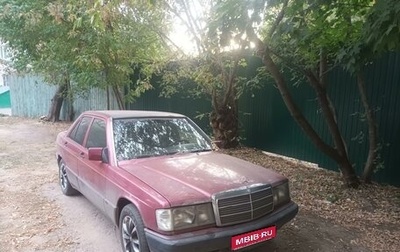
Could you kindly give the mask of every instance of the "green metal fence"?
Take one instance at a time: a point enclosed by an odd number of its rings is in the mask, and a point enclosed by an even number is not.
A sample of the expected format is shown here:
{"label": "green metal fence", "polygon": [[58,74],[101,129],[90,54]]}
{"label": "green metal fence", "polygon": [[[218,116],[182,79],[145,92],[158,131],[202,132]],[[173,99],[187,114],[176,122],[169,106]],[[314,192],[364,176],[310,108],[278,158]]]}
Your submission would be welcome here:
{"label": "green metal fence", "polygon": [[[316,163],[322,167],[338,171],[336,164],[316,148],[295,122],[287,110],[277,89],[272,80],[265,80],[263,88],[245,93],[239,101],[240,119],[243,141],[247,145],[271,152]],[[397,166],[400,162],[400,101],[396,98],[400,97],[400,54],[392,54],[368,66],[365,72],[370,103],[375,109],[376,118],[379,125],[379,132],[382,142],[381,160],[384,168],[377,171],[374,175],[374,180],[400,186],[400,170]],[[355,79],[339,70],[334,70],[329,77],[329,93],[336,108],[341,131],[348,146],[348,151],[352,162],[360,175],[368,150],[367,128],[365,122]],[[170,98],[159,97],[160,89],[156,83],[155,88],[147,92],[128,108],[133,109],[160,110],[182,113],[192,118],[204,129],[210,133],[208,118],[201,120],[194,118],[198,115],[211,111],[210,100],[200,99],[195,100],[187,98],[185,94],[178,94]],[[328,130],[319,109],[315,94],[305,81],[296,86],[291,86],[291,90],[297,103],[316,130],[327,142],[331,142]],[[246,75],[253,75],[260,62],[255,58],[250,64],[251,68]]]}
{"label": "green metal fence", "polygon": [[[318,150],[314,146],[291,117],[273,83],[270,79],[265,84],[264,88],[256,92],[246,94],[240,100],[240,108],[243,113],[240,118],[243,125],[245,141],[246,144],[268,151],[316,163],[325,168],[337,170],[336,164]],[[400,186],[400,170],[397,166],[400,162],[400,101],[398,101],[400,94],[400,54],[391,54],[368,66],[365,71],[369,100],[374,109],[381,140],[381,158],[380,169],[373,175],[376,181]],[[329,94],[336,108],[340,129],[347,144],[350,159],[360,175],[367,155],[368,147],[367,129],[362,106],[358,93],[356,80],[340,70],[334,70],[329,77]],[[297,103],[316,130],[327,142],[331,140],[317,103],[315,95],[307,83],[302,83],[298,86],[292,86],[291,90]]]}
{"label": "green metal fence", "polygon": [[160,97],[161,89],[156,81],[153,85],[155,87],[152,89],[147,91],[140,97],[134,102],[128,105],[128,109],[148,110],[165,111],[178,113],[183,114],[189,117],[193,120],[204,130],[208,133],[212,132],[208,120],[209,118],[207,114],[211,111],[211,102],[204,98],[200,99],[194,99],[190,98],[187,94],[176,94],[169,98]]}
{"label": "green metal fence", "polygon": [[[9,90],[5,91],[5,89],[3,92],[0,88],[0,103],[0,108],[10,108],[11,106],[10,96],[10,92]],[[0,87],[1,88],[3,87]]]}
{"label": "green metal fence", "polygon": [[[278,91],[271,80],[266,80],[262,89],[245,92],[239,101],[240,121],[243,140],[246,145],[259,148],[268,151],[316,163],[325,168],[337,170],[336,164],[315,148],[289,114]],[[384,169],[380,169],[373,178],[377,181],[400,186],[400,169],[396,166],[400,164],[400,100],[400,54],[391,54],[368,66],[365,72],[369,97],[371,103],[375,110],[382,144],[381,158]],[[336,107],[341,130],[347,143],[350,158],[360,174],[366,158],[368,148],[366,123],[363,119],[363,111],[357,89],[355,79],[336,69],[329,76],[329,91],[332,100]],[[187,94],[177,94],[170,98],[164,98],[159,96],[161,90],[155,81],[153,89],[148,91],[133,103],[129,104],[128,109],[137,109],[170,111],[184,114],[192,118],[204,129],[209,133],[211,132],[207,115],[201,120],[196,116],[211,112],[211,102],[206,99],[190,99]],[[48,110],[49,101],[54,93],[54,86],[50,91],[49,86],[34,78],[29,79],[10,76],[11,102],[13,113],[18,116],[37,116],[45,114]],[[306,82],[291,88],[294,98],[312,124],[328,143],[330,139],[326,126],[319,110],[315,95]],[[95,92],[74,106],[77,110],[76,117],[82,110],[93,109],[106,109],[105,92]],[[255,74],[255,70],[261,63],[255,59],[249,65],[248,76]]]}

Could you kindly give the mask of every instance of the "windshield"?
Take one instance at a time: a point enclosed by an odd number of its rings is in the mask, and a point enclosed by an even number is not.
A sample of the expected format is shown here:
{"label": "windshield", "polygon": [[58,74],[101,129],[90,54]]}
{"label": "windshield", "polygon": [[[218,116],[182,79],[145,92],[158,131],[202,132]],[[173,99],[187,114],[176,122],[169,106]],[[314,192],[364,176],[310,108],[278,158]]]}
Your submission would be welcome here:
{"label": "windshield", "polygon": [[186,152],[195,152],[212,150],[208,139],[201,130],[194,126],[185,118],[141,118],[139,119],[116,119],[113,121],[114,135],[114,140],[116,156],[118,161],[154,156],[169,155]]}

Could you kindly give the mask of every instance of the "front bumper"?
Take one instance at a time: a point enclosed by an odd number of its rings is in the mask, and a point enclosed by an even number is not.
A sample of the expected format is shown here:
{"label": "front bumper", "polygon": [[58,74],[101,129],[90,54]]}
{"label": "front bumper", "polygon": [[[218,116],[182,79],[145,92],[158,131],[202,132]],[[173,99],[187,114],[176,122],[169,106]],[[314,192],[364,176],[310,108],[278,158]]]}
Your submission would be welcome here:
{"label": "front bumper", "polygon": [[250,222],[242,223],[237,225],[217,228],[218,227],[170,236],[166,235],[162,235],[153,231],[146,229],[146,236],[150,250],[156,252],[181,252],[194,251],[198,252],[205,251],[203,252],[225,249],[230,249],[231,237],[240,234],[245,233],[275,225],[278,229],[295,217],[298,211],[298,206],[294,202],[290,202],[285,206],[278,210],[259,219]]}

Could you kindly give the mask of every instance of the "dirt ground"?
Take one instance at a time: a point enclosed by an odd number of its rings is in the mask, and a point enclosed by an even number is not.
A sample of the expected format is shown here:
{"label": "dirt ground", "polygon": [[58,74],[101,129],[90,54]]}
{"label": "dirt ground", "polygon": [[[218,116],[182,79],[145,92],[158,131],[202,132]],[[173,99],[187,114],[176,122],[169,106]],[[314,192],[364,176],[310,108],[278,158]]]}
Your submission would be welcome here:
{"label": "dirt ground", "polygon": [[[55,159],[55,140],[57,133],[67,128],[67,124],[58,124],[44,123],[37,120],[0,116],[0,252],[25,251],[56,251],[109,252],[120,251],[119,241],[116,229],[110,221],[82,196],[67,197],[62,194],[57,183],[57,167]],[[291,179],[292,197],[300,206],[300,212],[294,220],[279,230],[277,238],[260,247],[253,249],[252,252],[273,251],[297,251],[301,252],[318,251],[330,252],[337,251],[400,251],[400,192],[398,188],[377,186],[361,189],[355,192],[344,189],[337,190],[337,176],[332,174],[332,180],[324,180],[324,188],[310,188],[304,185],[316,184],[320,178],[312,176],[323,175],[321,171],[316,172],[284,160],[268,157],[260,152],[246,149],[230,153],[232,154],[266,166],[274,166]],[[386,200],[378,202],[367,197],[376,197],[390,193]],[[335,194],[328,191],[334,189],[329,186],[336,186]]]}

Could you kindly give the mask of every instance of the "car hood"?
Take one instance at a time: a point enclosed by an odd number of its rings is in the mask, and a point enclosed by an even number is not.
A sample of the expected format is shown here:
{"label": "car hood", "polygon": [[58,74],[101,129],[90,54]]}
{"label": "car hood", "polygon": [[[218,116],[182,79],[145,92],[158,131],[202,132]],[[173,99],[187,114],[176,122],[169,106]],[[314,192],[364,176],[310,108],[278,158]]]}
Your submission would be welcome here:
{"label": "car hood", "polygon": [[146,183],[162,195],[170,202],[171,206],[177,206],[196,203],[209,202],[214,193],[259,183],[274,184],[286,179],[286,178],[270,170],[227,155],[213,152],[204,152],[202,153],[193,153],[133,160],[119,162],[120,167],[139,179]]}

